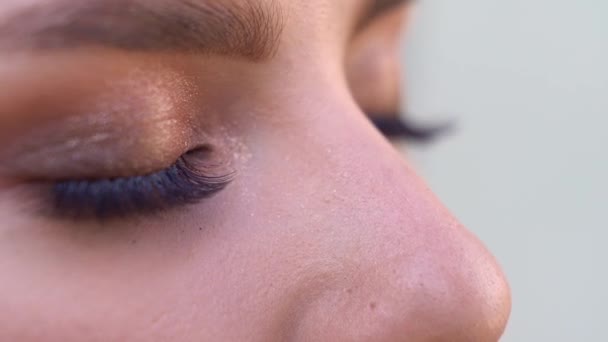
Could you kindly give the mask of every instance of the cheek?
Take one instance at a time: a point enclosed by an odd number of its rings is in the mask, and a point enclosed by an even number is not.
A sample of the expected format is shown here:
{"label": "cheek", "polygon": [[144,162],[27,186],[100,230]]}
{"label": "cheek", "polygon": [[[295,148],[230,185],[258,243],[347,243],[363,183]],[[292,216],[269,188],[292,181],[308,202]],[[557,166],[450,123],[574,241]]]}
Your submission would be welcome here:
{"label": "cheek", "polygon": [[152,225],[130,231],[117,226],[117,231],[95,231],[85,225],[68,231],[56,226],[31,224],[26,226],[14,226],[12,231],[3,230],[0,249],[1,258],[0,269],[3,278],[0,289],[5,295],[0,305],[0,340],[34,341],[39,340],[78,341],[84,336],[89,340],[138,340],[147,336],[168,337],[181,329],[177,315],[178,307],[186,302],[181,296],[185,295],[187,278],[183,270],[192,239],[184,237],[185,233],[174,227],[166,228],[162,231]]}

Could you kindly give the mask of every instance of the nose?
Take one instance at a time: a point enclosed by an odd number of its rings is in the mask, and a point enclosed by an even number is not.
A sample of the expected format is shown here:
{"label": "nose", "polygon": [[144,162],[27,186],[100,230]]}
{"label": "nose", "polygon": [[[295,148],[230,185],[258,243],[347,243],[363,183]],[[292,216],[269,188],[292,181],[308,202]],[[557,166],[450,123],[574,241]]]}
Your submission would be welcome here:
{"label": "nose", "polygon": [[[330,293],[331,300],[319,301],[320,306],[313,310],[310,322],[326,322],[319,340],[348,341],[460,341],[473,342],[498,341],[505,328],[510,311],[510,291],[503,274],[494,258],[478,239],[465,229],[445,208],[397,152],[366,123],[359,122],[345,129],[346,121],[341,121],[342,130],[332,131],[333,139],[342,140],[337,146],[346,146],[343,151],[334,153],[344,158],[333,165],[343,165],[337,173],[348,173],[348,177],[341,180],[342,204],[340,226],[334,234],[342,234],[344,241],[348,241],[344,271]],[[338,316],[336,320],[326,320]]]}

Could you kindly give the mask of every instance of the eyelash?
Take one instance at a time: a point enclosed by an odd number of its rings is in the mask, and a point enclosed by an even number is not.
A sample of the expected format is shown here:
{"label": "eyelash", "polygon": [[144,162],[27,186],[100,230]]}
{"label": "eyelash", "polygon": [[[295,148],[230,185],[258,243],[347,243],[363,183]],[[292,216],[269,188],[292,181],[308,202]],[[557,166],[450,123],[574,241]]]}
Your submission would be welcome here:
{"label": "eyelash", "polygon": [[385,117],[379,116],[369,115],[374,126],[385,136],[390,139],[402,139],[414,143],[426,143],[433,142],[442,135],[449,131],[453,126],[449,123],[429,126],[419,125],[406,120],[402,119],[397,115],[393,115]]}
{"label": "eyelash", "polygon": [[52,195],[54,212],[60,216],[74,218],[94,218],[105,219],[130,216],[134,214],[148,214],[198,202],[203,199],[211,197],[225,188],[233,180],[233,174],[218,176],[207,176],[202,169],[197,167],[186,158],[187,154],[178,159],[176,163],[165,169],[149,175],[111,179],[68,181],[63,181],[52,185]]}

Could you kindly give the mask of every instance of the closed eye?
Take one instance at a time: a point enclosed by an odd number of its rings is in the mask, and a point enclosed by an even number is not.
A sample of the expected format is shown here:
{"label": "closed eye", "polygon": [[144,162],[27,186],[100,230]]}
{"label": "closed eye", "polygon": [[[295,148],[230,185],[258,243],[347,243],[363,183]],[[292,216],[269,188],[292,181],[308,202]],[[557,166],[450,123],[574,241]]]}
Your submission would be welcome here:
{"label": "closed eye", "polygon": [[181,157],[171,166],[163,170],[148,175],[128,177],[86,180],[69,180],[56,183],[52,186],[51,195],[53,213],[62,217],[68,217],[77,219],[86,218],[106,219],[159,212],[176,207],[197,203],[203,199],[211,197],[225,188],[233,178],[233,173],[218,175],[212,170],[202,167],[192,160],[193,156],[186,154]]}

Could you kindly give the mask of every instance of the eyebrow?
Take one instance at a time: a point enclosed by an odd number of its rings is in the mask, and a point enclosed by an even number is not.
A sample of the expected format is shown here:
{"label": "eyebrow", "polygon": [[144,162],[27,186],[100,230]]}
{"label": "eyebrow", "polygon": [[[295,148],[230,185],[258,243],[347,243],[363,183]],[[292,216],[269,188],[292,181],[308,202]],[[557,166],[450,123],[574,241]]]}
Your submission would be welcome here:
{"label": "eyebrow", "polygon": [[273,56],[277,50],[284,24],[284,15],[276,1],[254,1],[176,0],[85,0],[76,1],[59,0],[29,7],[6,20],[0,19],[0,48],[5,49],[59,49],[74,48],[91,45],[138,51],[167,51],[238,56],[254,60],[262,60]]}

